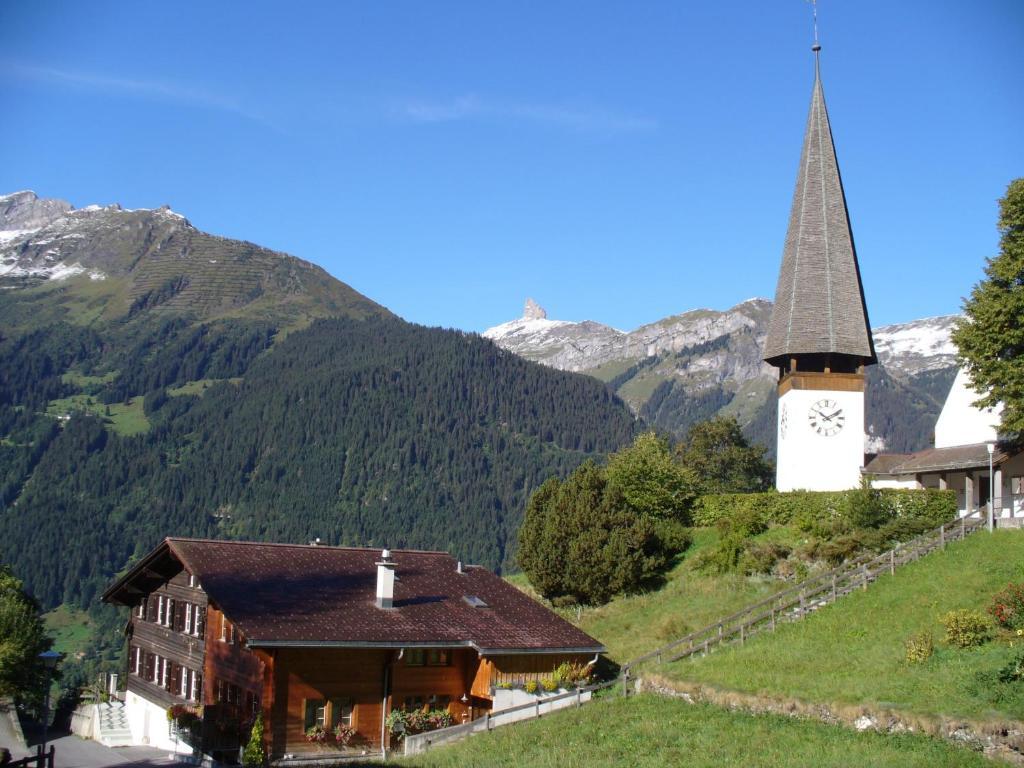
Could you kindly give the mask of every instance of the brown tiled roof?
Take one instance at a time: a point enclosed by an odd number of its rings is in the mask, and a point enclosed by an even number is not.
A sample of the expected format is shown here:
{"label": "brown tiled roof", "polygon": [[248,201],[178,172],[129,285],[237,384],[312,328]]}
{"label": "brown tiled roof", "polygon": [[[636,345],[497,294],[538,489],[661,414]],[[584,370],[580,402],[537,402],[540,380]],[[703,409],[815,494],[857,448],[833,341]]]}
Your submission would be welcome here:
{"label": "brown tiled roof", "polygon": [[[468,566],[458,574],[456,560],[446,553],[392,550],[396,576],[393,610],[378,609],[375,604],[376,575],[380,549],[350,548],[170,538],[161,546],[197,578],[212,601],[237,625],[252,646],[406,646],[410,645],[469,646],[488,652],[553,652],[559,650],[604,651],[597,641],[483,567]],[[119,589],[138,569],[147,567],[145,559],[106,591],[105,598],[121,603]],[[464,597],[479,597],[488,607],[472,607]]]}
{"label": "brown tiled roof", "polygon": [[[864,469],[865,473],[904,475],[941,471],[954,471],[977,468],[988,468],[989,456],[986,442],[957,446],[928,449],[911,454],[881,454],[866,465]],[[1008,458],[1008,454],[997,447],[993,457],[993,464],[999,464]],[[899,461],[887,462],[891,456]],[[876,467],[887,466],[886,471]]]}
{"label": "brown tiled roof", "polygon": [[868,364],[876,361],[846,202],[816,60],[812,97],[773,311],[766,340],[764,356],[769,363],[778,364],[797,354],[836,353],[860,357]]}
{"label": "brown tiled roof", "polygon": [[879,454],[872,456],[865,466],[863,470],[865,474],[893,474],[895,469],[914,455],[912,454],[902,454],[894,453],[892,454]]}

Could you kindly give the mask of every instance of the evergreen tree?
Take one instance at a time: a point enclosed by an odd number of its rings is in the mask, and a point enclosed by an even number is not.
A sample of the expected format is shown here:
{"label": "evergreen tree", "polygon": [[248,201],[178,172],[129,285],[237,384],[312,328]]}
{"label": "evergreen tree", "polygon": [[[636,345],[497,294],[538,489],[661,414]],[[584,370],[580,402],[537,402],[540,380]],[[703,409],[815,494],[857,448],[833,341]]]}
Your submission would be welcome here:
{"label": "evergreen tree", "polygon": [[545,482],[530,500],[519,537],[519,563],[536,589],[545,597],[559,604],[604,604],[616,594],[634,591],[660,574],[669,565],[671,553],[658,533],[655,522],[648,513],[635,513],[626,502],[620,489],[609,483],[602,468],[588,460],[563,482],[553,478]]}
{"label": "evergreen tree", "polygon": [[965,317],[953,332],[953,339],[978,391],[983,393],[976,404],[988,407],[1003,403],[1002,433],[1018,438],[1024,435],[1024,177],[1011,182],[1000,204],[998,227],[1001,234],[1000,255],[987,259],[985,270],[986,278],[976,285],[964,306]]}

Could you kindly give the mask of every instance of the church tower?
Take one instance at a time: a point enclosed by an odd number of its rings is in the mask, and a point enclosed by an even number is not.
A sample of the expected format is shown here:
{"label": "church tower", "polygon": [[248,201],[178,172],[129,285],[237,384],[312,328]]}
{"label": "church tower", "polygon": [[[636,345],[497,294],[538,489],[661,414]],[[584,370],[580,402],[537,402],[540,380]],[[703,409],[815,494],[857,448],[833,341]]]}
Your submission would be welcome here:
{"label": "church tower", "polygon": [[775,299],[764,352],[765,361],[779,369],[776,486],[781,491],[800,489],[824,491],[858,487],[864,460],[864,424],[865,368],[876,360],[851,227],[822,88],[819,63],[820,45],[814,40],[815,72],[809,113]]}

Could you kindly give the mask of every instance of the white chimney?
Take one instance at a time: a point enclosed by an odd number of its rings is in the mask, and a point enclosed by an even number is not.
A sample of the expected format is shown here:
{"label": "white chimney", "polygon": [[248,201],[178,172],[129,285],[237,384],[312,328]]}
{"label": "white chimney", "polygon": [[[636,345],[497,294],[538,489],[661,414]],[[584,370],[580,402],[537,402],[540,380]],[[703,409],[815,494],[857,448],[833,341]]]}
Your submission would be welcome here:
{"label": "white chimney", "polygon": [[381,561],[377,562],[376,607],[384,609],[389,609],[393,608],[395,572],[395,565],[390,558],[390,553],[389,549],[383,549],[381,557]]}

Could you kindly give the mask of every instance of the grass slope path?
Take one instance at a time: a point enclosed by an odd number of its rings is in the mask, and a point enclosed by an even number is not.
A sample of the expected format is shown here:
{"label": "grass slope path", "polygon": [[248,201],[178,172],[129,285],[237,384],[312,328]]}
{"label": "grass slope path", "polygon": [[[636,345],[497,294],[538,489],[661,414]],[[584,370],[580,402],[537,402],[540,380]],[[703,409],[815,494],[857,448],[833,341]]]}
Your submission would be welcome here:
{"label": "grass slope path", "polygon": [[[1022,651],[1020,638],[1000,637],[976,649],[958,650],[943,643],[939,616],[954,609],[984,610],[993,594],[1009,582],[1024,580],[1024,532],[1008,530],[972,536],[879,579],[870,590],[854,593],[842,602],[822,608],[802,622],[786,625],[748,645],[732,645],[705,657],[698,657],[660,666],[658,679],[648,678],[644,684],[669,687],[689,698],[749,709],[821,715],[825,719],[854,722],[887,730],[907,727],[990,746],[997,743],[1019,752],[1024,748],[1024,682],[999,687],[991,676]],[[931,632],[937,641],[935,654],[924,664],[906,663],[905,642],[913,633]]]}
{"label": "grass slope path", "polygon": [[694,706],[662,697],[643,694],[631,698],[608,697],[580,710],[565,710],[534,721],[494,731],[390,765],[429,768],[528,766],[532,768],[610,768],[618,766],[712,768],[735,765],[763,768],[846,768],[854,765],[864,768],[972,768],[990,765],[982,756],[920,734],[887,735],[857,732],[811,721],[779,716],[741,714],[703,705]]}
{"label": "grass slope path", "polygon": [[821,608],[857,590],[865,589],[882,574],[894,574],[897,569],[945,546],[950,542],[963,539],[984,527],[984,520],[960,518],[876,556],[864,555],[833,570],[814,576],[758,602],[748,605],[737,612],[627,662],[622,668],[623,678],[629,678],[638,666],[647,663],[663,664],[696,655],[706,655],[716,647],[735,642],[744,643],[755,635],[767,631],[774,631],[779,624],[801,620]]}

